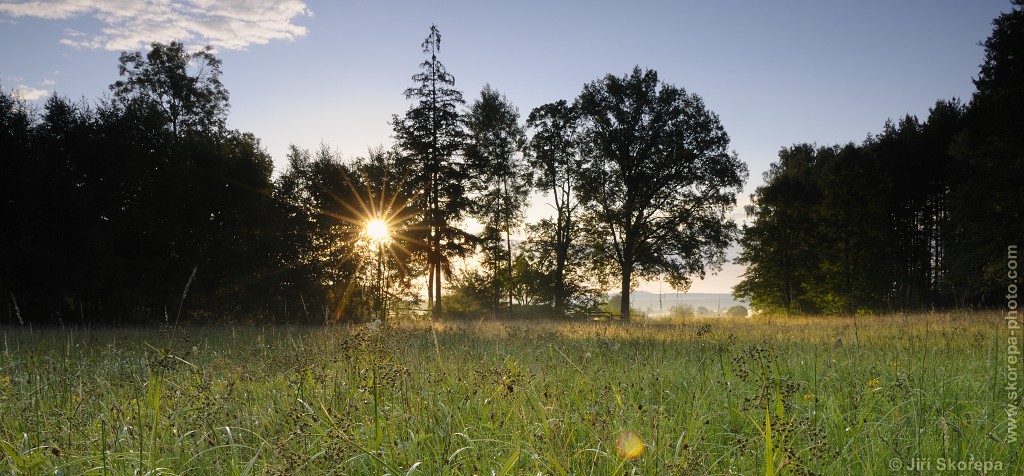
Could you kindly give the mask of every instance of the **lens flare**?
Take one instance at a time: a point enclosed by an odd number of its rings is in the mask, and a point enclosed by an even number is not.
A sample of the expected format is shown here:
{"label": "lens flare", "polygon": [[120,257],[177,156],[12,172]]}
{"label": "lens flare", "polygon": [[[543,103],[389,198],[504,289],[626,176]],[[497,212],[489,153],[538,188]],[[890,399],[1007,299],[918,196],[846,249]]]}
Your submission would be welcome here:
{"label": "lens flare", "polygon": [[616,450],[620,457],[629,460],[636,459],[643,455],[645,447],[644,441],[642,439],[637,433],[629,431],[622,434],[616,442]]}

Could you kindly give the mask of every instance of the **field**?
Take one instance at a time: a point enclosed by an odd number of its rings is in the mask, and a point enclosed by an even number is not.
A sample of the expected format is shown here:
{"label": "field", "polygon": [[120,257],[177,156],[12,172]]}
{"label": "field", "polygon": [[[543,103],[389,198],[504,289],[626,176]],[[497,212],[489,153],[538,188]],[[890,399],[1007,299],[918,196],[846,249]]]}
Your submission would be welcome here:
{"label": "field", "polygon": [[954,474],[1019,474],[1020,439],[1011,442],[1008,415],[1007,329],[1000,315],[993,313],[844,318],[696,319],[672,323],[562,323],[548,322],[405,324],[394,326],[270,327],[235,326],[146,329],[0,329],[0,472],[11,474],[213,474],[532,474],[930,474],[952,470]]}

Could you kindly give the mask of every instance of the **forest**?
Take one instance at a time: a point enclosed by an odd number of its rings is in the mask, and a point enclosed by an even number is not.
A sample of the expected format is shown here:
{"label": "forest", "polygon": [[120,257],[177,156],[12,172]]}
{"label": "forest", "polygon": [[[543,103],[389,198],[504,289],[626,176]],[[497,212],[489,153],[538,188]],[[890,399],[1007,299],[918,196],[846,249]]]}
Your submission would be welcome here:
{"label": "forest", "polygon": [[[643,279],[665,279],[679,291],[726,263],[733,245],[746,272],[734,293],[760,312],[792,314],[853,314],[1002,306],[1007,252],[1021,236],[1021,157],[1024,117],[1024,13],[1017,1],[1013,10],[995,19],[970,101],[939,100],[924,121],[911,115],[885,124],[882,132],[846,145],[795,144],[783,147],[751,198],[743,227],[728,218],[748,177],[747,166],[729,147],[730,139],[717,115],[696,94],[662,80],[655,71],[637,67],[622,76],[611,74],[583,85],[578,96],[534,107],[526,115],[490,85],[468,102],[441,61],[441,33],[434,25],[421,45],[424,59],[405,92],[410,108],[391,119],[395,142],[348,161],[325,145],[314,150],[292,145],[285,169],[275,176],[272,159],[252,134],[228,128],[229,93],[221,81],[221,62],[210,47],[192,52],[179,43],[154,43],[147,52],[123,52],[116,67],[118,78],[100,99],[74,101],[54,94],[38,109],[0,87],[0,282],[6,305],[5,323],[71,324],[190,321],[325,322],[411,315],[439,317],[510,316],[581,316],[601,305],[609,288],[621,291],[618,315],[630,318],[629,292]],[[525,224],[529,196],[544,193],[555,211],[551,218]],[[386,223],[386,236],[369,236],[368,223]],[[466,230],[470,218],[483,225],[478,233]]]}
{"label": "forest", "polygon": [[[534,315],[559,316],[583,311],[598,304],[611,275],[622,276],[622,289],[631,290],[630,278],[664,274],[684,286],[692,276],[725,262],[724,248],[734,239],[738,228],[726,217],[746,177],[746,166],[728,149],[729,139],[716,115],[705,107],[700,97],[659,81],[656,71],[637,69],[621,77],[609,75],[585,86],[577,99],[538,106],[524,119],[502,94],[487,85],[469,105],[440,60],[441,32],[434,26],[422,45],[425,59],[406,94],[411,108],[392,119],[395,145],[369,151],[367,156],[346,162],[326,146],[314,151],[292,146],[286,170],[275,178],[271,159],[253,135],[226,128],[230,96],[220,80],[220,61],[209,48],[189,53],[181,43],[153,44],[149,52],[122,52],[111,96],[92,103],[51,96],[40,112],[6,92],[2,97],[3,149],[2,286],[7,292],[9,322],[75,323],[157,321],[186,318],[317,322],[381,317],[402,311],[431,313],[434,317],[531,311]],[[554,219],[526,225],[527,239],[518,238],[529,194],[535,191],[550,194],[557,210]],[[375,239],[366,233],[370,222],[384,223],[387,236]],[[458,269],[452,262],[472,255],[480,265]],[[484,225],[476,234],[464,230],[467,217]],[[416,282],[426,282],[428,293],[422,296]],[[628,297],[621,306],[628,318]]]}
{"label": "forest", "polygon": [[1024,17],[1019,1],[1014,9],[995,19],[990,37],[983,44],[986,56],[974,81],[976,90],[966,105],[957,98],[937,101],[924,120],[910,115],[884,124],[883,130],[858,144],[833,145],[797,144],[781,149],[777,160],[764,175],[764,185],[757,188],[746,211],[752,221],[744,228],[738,262],[747,266],[743,281],[733,291],[761,311],[790,314],[831,314],[884,313],[942,309],[996,308],[1006,305],[1008,261],[1014,259],[1022,235],[1024,123]]}

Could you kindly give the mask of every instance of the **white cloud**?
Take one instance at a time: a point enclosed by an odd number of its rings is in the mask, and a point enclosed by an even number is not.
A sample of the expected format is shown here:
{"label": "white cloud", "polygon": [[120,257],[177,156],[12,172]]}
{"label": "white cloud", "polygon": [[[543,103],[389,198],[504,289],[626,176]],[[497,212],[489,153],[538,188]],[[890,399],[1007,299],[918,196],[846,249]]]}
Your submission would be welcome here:
{"label": "white cloud", "polygon": [[97,32],[84,32],[68,29],[60,43],[79,48],[118,50],[134,50],[154,42],[180,41],[192,45],[210,44],[217,48],[243,49],[253,44],[264,44],[276,40],[293,40],[307,34],[307,28],[292,23],[297,17],[313,15],[302,0],[55,0],[49,1],[31,0],[18,2],[0,1],[0,13],[15,17],[31,17],[55,20],[61,20],[85,16],[97,19],[106,26]]}
{"label": "white cloud", "polygon": [[27,101],[34,101],[45,97],[49,95],[49,91],[44,89],[39,89],[24,85],[25,84],[20,84],[14,88],[14,94],[19,97]]}

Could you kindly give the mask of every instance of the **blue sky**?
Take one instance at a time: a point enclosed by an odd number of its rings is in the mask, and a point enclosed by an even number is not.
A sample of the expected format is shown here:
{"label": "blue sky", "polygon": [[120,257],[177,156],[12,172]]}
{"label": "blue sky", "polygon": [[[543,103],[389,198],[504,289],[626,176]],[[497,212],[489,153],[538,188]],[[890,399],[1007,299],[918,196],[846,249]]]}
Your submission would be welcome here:
{"label": "blue sky", "polygon": [[[487,82],[505,94],[523,113],[549,101],[575,98],[583,84],[609,73],[622,75],[636,65],[657,70],[661,79],[700,95],[720,117],[740,157],[750,165],[751,177],[741,201],[761,182],[761,175],[781,147],[800,142],[829,144],[863,140],[869,133],[878,133],[886,119],[911,114],[924,118],[937,99],[956,97],[968,101],[984,50],[978,45],[991,32],[991,20],[1011,7],[1008,0],[813,1],[809,0],[644,1],[628,2],[590,1],[387,1],[209,0],[167,1],[106,0],[0,1],[0,83],[5,90],[17,89],[28,99],[55,92],[73,98],[99,98],[117,78],[117,56],[122,49],[140,49],[151,41],[180,40],[190,45],[214,44],[223,63],[223,80],[231,95],[230,127],[254,133],[281,167],[289,143],[315,150],[322,142],[349,158],[364,155],[368,147],[391,144],[390,115],[403,113],[409,107],[402,94],[423,58],[419,47],[432,22],[442,31],[441,58],[470,102]],[[692,292],[728,292],[742,270],[730,264],[721,274],[695,284]],[[546,208],[538,202],[531,215],[541,216]]]}

